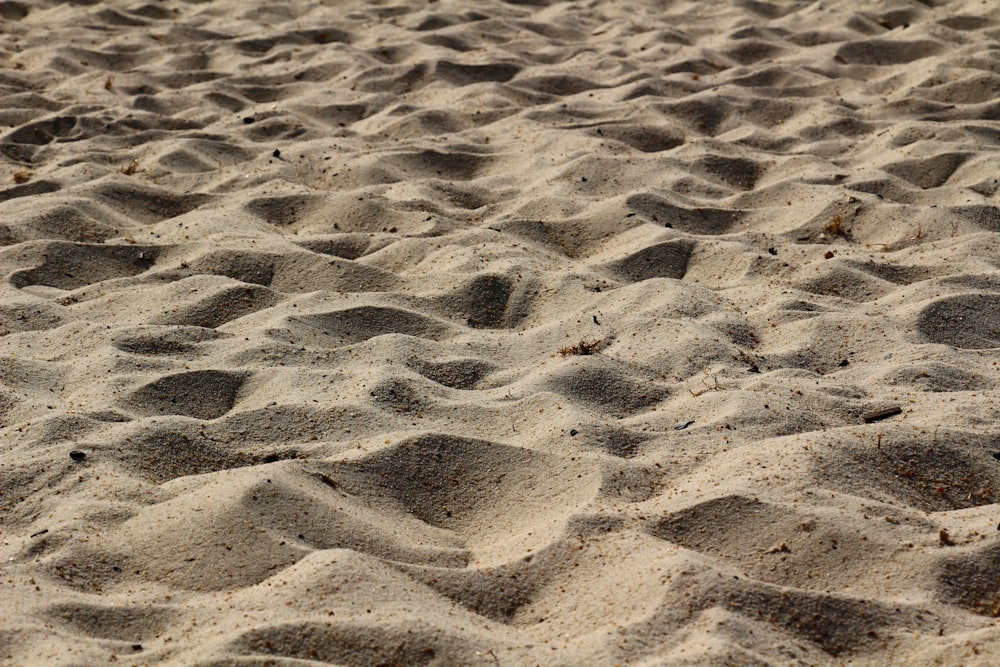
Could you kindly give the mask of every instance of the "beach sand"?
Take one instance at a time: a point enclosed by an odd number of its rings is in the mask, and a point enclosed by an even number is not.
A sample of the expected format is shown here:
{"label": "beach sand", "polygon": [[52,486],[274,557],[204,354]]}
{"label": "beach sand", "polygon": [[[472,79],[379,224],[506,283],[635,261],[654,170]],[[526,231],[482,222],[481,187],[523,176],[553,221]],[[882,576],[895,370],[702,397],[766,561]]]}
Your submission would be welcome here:
{"label": "beach sand", "polygon": [[4,0],[0,5],[0,659],[4,665],[559,665],[1000,665],[1000,353],[1000,7],[992,0],[649,2],[472,1],[322,2]]}

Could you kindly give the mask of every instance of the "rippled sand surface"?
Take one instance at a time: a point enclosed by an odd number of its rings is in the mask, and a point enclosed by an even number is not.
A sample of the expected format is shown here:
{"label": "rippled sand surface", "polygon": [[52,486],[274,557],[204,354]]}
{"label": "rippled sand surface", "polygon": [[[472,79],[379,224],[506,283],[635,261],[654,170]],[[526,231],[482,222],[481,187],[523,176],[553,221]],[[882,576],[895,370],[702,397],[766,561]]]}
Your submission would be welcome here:
{"label": "rippled sand surface", "polygon": [[474,2],[4,1],[0,3],[0,663],[12,665],[439,665],[995,665],[1000,663],[1000,426],[1000,152],[1000,8],[978,0],[655,2]]}

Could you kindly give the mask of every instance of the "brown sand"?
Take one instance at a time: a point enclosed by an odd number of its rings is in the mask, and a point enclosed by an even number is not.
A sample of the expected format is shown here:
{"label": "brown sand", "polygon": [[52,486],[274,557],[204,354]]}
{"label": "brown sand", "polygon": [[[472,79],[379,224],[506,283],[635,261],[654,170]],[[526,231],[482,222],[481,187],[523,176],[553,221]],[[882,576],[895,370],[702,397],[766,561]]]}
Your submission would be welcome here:
{"label": "brown sand", "polygon": [[0,270],[0,663],[12,665],[165,664],[174,665],[1000,665],[1000,441],[997,362],[1000,345],[1000,7],[992,0],[649,2],[321,2],[6,0],[0,3]]}

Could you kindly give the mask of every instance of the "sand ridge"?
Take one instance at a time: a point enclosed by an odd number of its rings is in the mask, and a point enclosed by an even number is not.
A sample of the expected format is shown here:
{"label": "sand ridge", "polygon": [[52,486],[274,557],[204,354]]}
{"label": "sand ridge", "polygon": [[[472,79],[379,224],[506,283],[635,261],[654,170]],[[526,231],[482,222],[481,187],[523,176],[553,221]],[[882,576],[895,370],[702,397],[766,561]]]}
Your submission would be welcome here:
{"label": "sand ridge", "polygon": [[998,577],[1000,242],[1000,10],[981,0],[548,2],[544,0],[329,1],[0,1],[0,655],[3,664],[335,665],[994,665],[1000,657]]}

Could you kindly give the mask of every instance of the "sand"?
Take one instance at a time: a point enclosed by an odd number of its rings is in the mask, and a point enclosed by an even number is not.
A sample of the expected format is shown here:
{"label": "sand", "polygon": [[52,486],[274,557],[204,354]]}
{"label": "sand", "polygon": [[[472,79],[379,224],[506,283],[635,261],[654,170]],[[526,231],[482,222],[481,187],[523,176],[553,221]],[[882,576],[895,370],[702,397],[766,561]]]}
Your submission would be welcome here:
{"label": "sand", "polygon": [[5,0],[0,3],[0,655],[3,665],[600,665],[1000,665],[1000,353],[1000,6],[991,0],[652,2],[469,1],[323,2]]}

